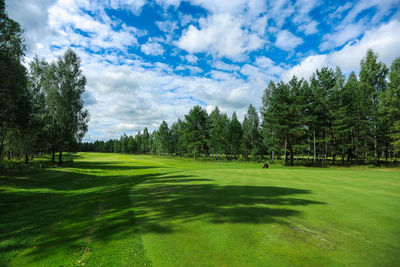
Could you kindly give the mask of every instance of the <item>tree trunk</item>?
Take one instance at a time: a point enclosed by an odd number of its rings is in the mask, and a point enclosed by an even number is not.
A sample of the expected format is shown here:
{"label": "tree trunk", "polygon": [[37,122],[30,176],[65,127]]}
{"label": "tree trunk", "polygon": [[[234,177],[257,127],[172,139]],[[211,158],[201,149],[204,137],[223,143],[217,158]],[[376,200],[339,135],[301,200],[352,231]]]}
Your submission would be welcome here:
{"label": "tree trunk", "polygon": [[27,151],[25,154],[25,164],[28,164],[29,162],[29,157]]}
{"label": "tree trunk", "polygon": [[313,135],[313,151],[314,149],[313,160],[315,164],[316,161],[316,139],[315,134],[315,130],[314,128]]}
{"label": "tree trunk", "polygon": [[55,149],[53,146],[52,151],[52,161],[54,164],[55,160]]}
{"label": "tree trunk", "polygon": [[287,138],[286,136],[285,143],[284,156],[284,160],[286,164],[287,158]]}
{"label": "tree trunk", "polygon": [[365,165],[366,161],[366,153],[367,141],[365,136],[365,138],[363,148],[363,165]]}
{"label": "tree trunk", "polygon": [[290,165],[293,166],[294,166],[294,154],[293,147],[291,146],[289,147],[290,155]]}
{"label": "tree trunk", "polygon": [[4,136],[3,134],[1,138],[0,149],[0,155],[1,159],[3,156],[2,152],[3,154],[3,149],[5,137],[5,133]]}
{"label": "tree trunk", "polygon": [[59,152],[59,159],[58,164],[61,165],[62,165],[62,148],[63,148],[61,144]]}
{"label": "tree trunk", "polygon": [[327,134],[324,130],[325,147],[324,156],[324,166],[326,161],[327,161],[328,153],[328,145]]}
{"label": "tree trunk", "polygon": [[388,159],[388,145],[386,141],[385,157],[385,160],[387,163]]}

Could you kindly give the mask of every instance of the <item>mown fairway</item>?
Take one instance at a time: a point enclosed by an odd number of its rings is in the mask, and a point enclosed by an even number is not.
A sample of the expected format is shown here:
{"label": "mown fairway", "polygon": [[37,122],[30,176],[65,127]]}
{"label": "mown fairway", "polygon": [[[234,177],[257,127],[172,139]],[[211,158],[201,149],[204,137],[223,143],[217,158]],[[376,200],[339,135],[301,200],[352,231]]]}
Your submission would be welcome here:
{"label": "mown fairway", "polygon": [[0,175],[0,266],[7,266],[240,266],[331,265],[376,266],[400,266],[400,171],[376,169],[345,169],[279,168],[261,169],[261,164],[244,163],[200,162],[178,159],[159,159],[148,156],[79,153],[73,164],[25,175],[9,176]]}

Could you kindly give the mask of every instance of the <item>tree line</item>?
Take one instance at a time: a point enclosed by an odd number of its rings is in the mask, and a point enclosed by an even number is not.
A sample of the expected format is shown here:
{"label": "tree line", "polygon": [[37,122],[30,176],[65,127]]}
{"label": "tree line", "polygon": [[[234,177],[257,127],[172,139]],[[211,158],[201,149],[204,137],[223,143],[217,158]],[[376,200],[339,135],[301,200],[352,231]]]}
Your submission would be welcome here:
{"label": "tree line", "polygon": [[36,57],[29,63],[27,67],[23,64],[25,45],[23,38],[23,32],[19,24],[8,17],[5,11],[5,0],[0,0],[0,159],[25,156],[26,164],[30,157],[38,153],[52,153],[52,161],[55,161],[55,151],[59,152],[59,163],[62,164],[62,152],[81,141],[88,129],[87,123],[90,117],[88,111],[84,107],[82,96],[85,89],[86,80],[80,68],[80,60],[73,50],[69,49],[55,61],[50,63],[43,59]]}
{"label": "tree line", "polygon": [[334,69],[327,67],[316,70],[309,80],[299,79],[295,76],[288,82],[270,82],[262,97],[262,105],[259,112],[251,104],[242,122],[239,122],[235,111],[230,117],[216,108],[209,114],[200,106],[193,107],[183,120],[179,119],[170,126],[164,120],[156,131],[149,133],[147,128],[133,136],[123,135],[118,139],[81,144],[80,149],[84,151],[138,153],[185,156],[236,159],[240,157],[246,158],[255,157],[274,159],[283,158],[288,165],[293,165],[295,158],[305,159],[315,164],[325,165],[329,159],[335,165],[339,159],[341,164],[364,164],[368,162],[395,161],[400,152],[400,58],[396,58],[389,69],[378,59],[378,55],[371,48],[360,62],[360,71],[358,76],[353,72],[346,78],[338,67]]}

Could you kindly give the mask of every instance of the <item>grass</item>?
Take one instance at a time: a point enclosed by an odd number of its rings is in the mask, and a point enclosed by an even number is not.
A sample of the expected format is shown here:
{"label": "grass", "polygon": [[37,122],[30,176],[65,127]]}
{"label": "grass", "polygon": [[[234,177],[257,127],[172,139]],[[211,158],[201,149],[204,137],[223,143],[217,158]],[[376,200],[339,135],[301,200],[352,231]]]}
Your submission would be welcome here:
{"label": "grass", "polygon": [[67,163],[63,166],[0,174],[0,266],[226,266],[278,266],[309,265],[396,266],[400,266],[400,171],[395,169],[313,168],[289,168],[273,166],[269,169],[262,169],[260,164],[241,162],[196,162],[189,159],[169,159],[117,154],[81,153],[75,155],[74,163]]}

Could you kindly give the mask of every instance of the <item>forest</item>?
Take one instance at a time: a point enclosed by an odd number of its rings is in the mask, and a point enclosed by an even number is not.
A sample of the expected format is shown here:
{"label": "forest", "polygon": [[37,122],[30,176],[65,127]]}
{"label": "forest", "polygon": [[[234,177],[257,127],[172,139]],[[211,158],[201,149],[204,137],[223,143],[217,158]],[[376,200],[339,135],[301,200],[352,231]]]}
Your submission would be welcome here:
{"label": "forest", "polygon": [[118,139],[80,144],[80,151],[136,153],[200,157],[232,159],[267,158],[271,160],[283,158],[287,165],[294,165],[295,158],[308,161],[315,165],[338,164],[362,164],[395,161],[399,157],[400,145],[400,58],[394,59],[389,69],[370,48],[360,63],[360,70],[358,75],[353,72],[346,78],[339,67],[335,69],[328,67],[317,69],[309,80],[301,79],[294,76],[289,82],[278,82],[270,81],[262,97],[262,105],[259,111],[251,104],[242,122],[239,121],[235,112],[229,117],[217,107],[209,114],[200,106],[195,106],[185,115],[183,120],[179,119],[170,126],[164,120],[156,131],[150,133],[147,128],[133,136],[124,134]]}
{"label": "forest", "polygon": [[0,0],[0,162],[6,156],[9,160],[14,157],[20,158],[24,155],[26,164],[33,155],[48,153],[52,155],[52,161],[55,162],[55,153],[58,152],[58,163],[62,164],[62,151],[71,150],[84,136],[88,129],[89,114],[81,97],[85,89],[86,80],[80,68],[80,60],[74,51],[70,48],[54,62],[49,63],[44,59],[40,59],[36,56],[26,67],[24,60],[25,45],[23,37],[23,31],[18,23],[8,17],[5,11],[5,2]]}

